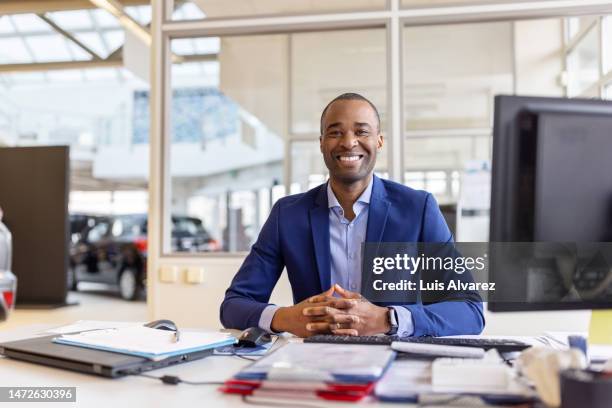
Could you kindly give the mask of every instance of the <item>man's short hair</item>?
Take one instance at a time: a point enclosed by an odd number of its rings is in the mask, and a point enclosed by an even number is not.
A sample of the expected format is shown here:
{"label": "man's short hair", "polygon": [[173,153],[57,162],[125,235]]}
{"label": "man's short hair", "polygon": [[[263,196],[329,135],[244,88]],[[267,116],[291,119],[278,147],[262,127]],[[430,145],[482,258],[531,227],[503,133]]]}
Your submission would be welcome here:
{"label": "man's short hair", "polygon": [[343,93],[332,100],[327,104],[323,111],[321,115],[320,122],[320,132],[322,136],[324,132],[323,127],[323,120],[326,113],[330,106],[335,102],[341,100],[358,100],[367,102],[373,110],[375,114],[377,121],[377,131],[380,131],[380,116],[378,111],[375,105],[369,100],[363,96],[357,93]]}

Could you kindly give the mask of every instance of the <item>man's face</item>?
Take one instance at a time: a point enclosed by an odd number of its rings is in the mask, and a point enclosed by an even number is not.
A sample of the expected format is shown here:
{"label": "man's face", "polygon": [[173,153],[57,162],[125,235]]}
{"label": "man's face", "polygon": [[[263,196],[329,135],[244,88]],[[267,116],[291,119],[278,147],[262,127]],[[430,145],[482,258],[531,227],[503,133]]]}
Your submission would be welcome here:
{"label": "man's face", "polygon": [[366,101],[358,100],[339,100],[330,105],[322,121],[322,134],[320,138],[320,148],[326,165],[332,178],[345,184],[350,184],[366,178],[373,171],[376,161],[377,150],[383,147],[383,137],[380,133],[375,112]]}

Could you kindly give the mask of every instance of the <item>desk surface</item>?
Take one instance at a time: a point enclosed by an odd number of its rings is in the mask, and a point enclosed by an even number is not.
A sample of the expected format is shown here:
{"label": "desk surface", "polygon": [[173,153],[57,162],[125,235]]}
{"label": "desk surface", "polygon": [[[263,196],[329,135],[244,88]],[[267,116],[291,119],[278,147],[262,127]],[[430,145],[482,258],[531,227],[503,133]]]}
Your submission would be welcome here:
{"label": "desk surface", "polygon": [[[196,386],[181,384],[175,386],[167,385],[152,379],[134,376],[117,379],[109,379],[0,357],[0,386],[25,387],[44,386],[77,387],[77,403],[53,403],[51,407],[85,407],[89,408],[152,407],[169,408],[177,406],[181,408],[200,407],[211,408],[238,407],[253,407],[253,405],[242,402],[239,396],[225,395],[217,391],[218,386],[208,385]],[[80,306],[49,310],[16,310],[9,320],[0,324],[0,342],[4,342],[29,337],[40,331],[70,323],[80,319],[109,320],[108,311],[113,309],[113,314],[123,320],[146,321],[146,309],[144,303],[111,302],[107,299],[77,292],[78,300],[83,300]],[[148,374],[158,376],[167,375],[176,375],[185,380],[198,381],[225,381],[250,362],[239,358],[228,356],[212,356],[201,360],[149,372]],[[305,406],[317,407],[349,407],[348,403],[336,403],[318,400],[298,401]],[[410,405],[402,404],[385,404],[370,400],[359,405],[370,407],[405,407]],[[0,403],[0,407],[37,408],[44,406],[39,403],[26,403],[12,404]],[[463,399],[456,406],[483,406],[479,399],[473,399],[473,404]],[[281,338],[274,347],[284,344],[288,340]],[[270,403],[269,407],[279,407]]]}
{"label": "desk surface", "polygon": [[[153,379],[134,376],[115,379],[111,379],[64,370],[0,357],[0,386],[11,387],[76,387],[77,403],[53,403],[52,407],[85,407],[89,408],[150,407],[168,408],[177,406],[184,407],[210,407],[219,408],[240,406],[247,407],[254,405],[243,402],[239,396],[221,394],[215,385],[167,385]],[[204,359],[148,372],[148,374],[158,376],[167,375],[176,375],[185,380],[192,381],[225,381],[250,362],[233,356],[211,356]],[[0,342],[24,337],[28,332],[35,333],[44,328],[40,325],[0,333]],[[327,407],[348,407],[347,403],[313,400],[299,401],[303,407],[310,406],[314,408]],[[371,399],[360,404],[369,407],[404,407],[412,405],[400,404],[384,404]],[[40,403],[21,403],[13,405],[20,408],[41,407]],[[273,403],[265,406],[265,400],[255,399],[257,406],[279,407]],[[466,406],[484,406],[480,400],[473,398],[473,403]],[[278,347],[288,341],[281,337],[273,347]],[[465,407],[467,400],[463,398],[458,405]],[[10,405],[1,403],[2,407]]]}
{"label": "desk surface", "polygon": [[[76,387],[77,403],[54,403],[52,407],[102,407],[106,408],[131,407],[158,407],[168,408],[176,406],[186,407],[219,407],[254,406],[243,402],[239,396],[222,394],[216,385],[167,385],[152,379],[134,376],[111,379],[43,366],[0,357],[0,385],[11,387]],[[166,374],[178,376],[182,379],[190,381],[224,381],[248,364],[246,360],[231,356],[211,356],[204,359],[148,372],[149,375],[161,376]],[[346,403],[338,403],[316,400],[303,402],[314,407],[347,407]],[[41,407],[40,403],[19,403],[17,407]],[[367,405],[373,407],[384,405],[371,400]],[[4,341],[9,333],[0,334],[0,341]],[[287,340],[279,338],[278,345],[284,344]],[[19,337],[24,334],[24,330],[20,330]],[[39,331],[41,327],[37,326],[34,331]],[[393,405],[383,404],[388,407]]]}

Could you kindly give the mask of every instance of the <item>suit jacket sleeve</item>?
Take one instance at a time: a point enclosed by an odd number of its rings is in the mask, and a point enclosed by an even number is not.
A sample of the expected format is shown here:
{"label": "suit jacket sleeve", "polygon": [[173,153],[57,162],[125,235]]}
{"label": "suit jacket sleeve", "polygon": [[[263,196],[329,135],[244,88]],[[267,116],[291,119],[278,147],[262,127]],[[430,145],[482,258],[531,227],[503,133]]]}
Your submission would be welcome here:
{"label": "suit jacket sleeve", "polygon": [[[476,292],[452,294],[448,297],[457,299],[426,304],[420,302],[415,304],[402,306],[411,311],[414,327],[413,336],[437,336],[467,334],[478,334],[484,329],[484,317],[481,298]],[[452,243],[454,239],[440,211],[437,203],[432,195],[428,194],[425,204],[420,242]]]}
{"label": "suit jacket sleeve", "polygon": [[258,326],[261,314],[268,304],[272,292],[283,270],[284,262],[280,248],[279,225],[280,206],[278,201],[273,207],[270,214],[259,235],[257,240],[227,290],[220,309],[220,319],[225,328],[243,329]]}

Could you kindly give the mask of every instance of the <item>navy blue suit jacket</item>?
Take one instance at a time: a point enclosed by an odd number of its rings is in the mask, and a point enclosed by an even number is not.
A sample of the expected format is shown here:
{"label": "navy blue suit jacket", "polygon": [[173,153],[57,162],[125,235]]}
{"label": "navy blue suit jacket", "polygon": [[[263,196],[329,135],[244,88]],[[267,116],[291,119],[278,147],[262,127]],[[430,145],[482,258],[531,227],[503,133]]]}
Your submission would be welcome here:
{"label": "navy blue suit jacket", "polygon": [[[258,326],[262,311],[268,304],[273,289],[285,267],[287,271],[295,303],[329,289],[331,285],[330,257],[329,216],[326,188],[325,183],[305,193],[284,197],[275,204],[254,245],[227,290],[220,310],[221,322],[227,328],[244,329],[248,327]],[[435,200],[431,194],[417,190],[374,176],[366,234],[366,242],[452,242],[452,236]],[[402,305],[411,311],[414,325],[414,336],[435,335],[479,334],[485,325],[480,298],[477,293],[470,300],[446,301],[428,304],[417,303]]]}

